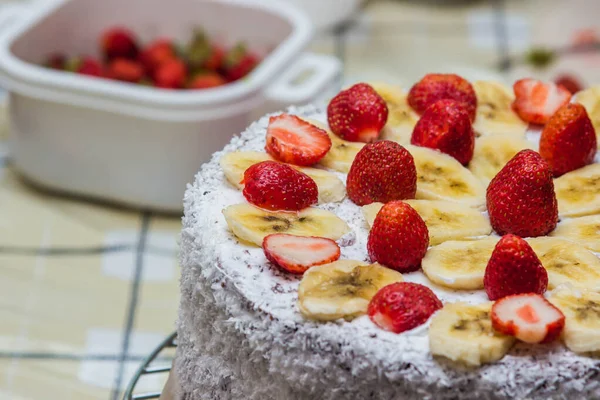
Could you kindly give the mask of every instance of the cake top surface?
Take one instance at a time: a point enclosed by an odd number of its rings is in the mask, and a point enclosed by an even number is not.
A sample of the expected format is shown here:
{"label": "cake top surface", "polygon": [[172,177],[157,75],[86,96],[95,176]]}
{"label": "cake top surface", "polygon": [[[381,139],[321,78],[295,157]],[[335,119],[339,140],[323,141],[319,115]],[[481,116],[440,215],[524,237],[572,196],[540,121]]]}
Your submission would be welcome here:
{"label": "cake top surface", "polygon": [[[590,369],[599,367],[596,359],[574,353],[558,343],[534,346],[519,342],[499,361],[472,370],[431,355],[428,333],[430,321],[411,330],[398,334],[382,330],[365,314],[349,321],[341,319],[326,323],[307,320],[298,309],[298,289],[301,277],[284,272],[268,261],[262,248],[239,239],[232,233],[222,212],[226,207],[247,202],[242,192],[228,181],[219,162],[225,155],[240,151],[264,152],[269,115],[252,124],[239,136],[235,137],[223,150],[214,154],[212,160],[203,166],[185,195],[184,231],[197,242],[197,251],[192,254],[183,254],[204,269],[216,269],[247,303],[247,307],[253,311],[250,316],[238,307],[231,306],[232,321],[269,320],[268,331],[271,339],[293,347],[328,352],[347,363],[357,371],[375,366],[390,379],[401,377],[441,385],[451,385],[453,380],[476,378],[495,387],[504,386],[508,382],[514,386],[524,382],[533,383],[551,373],[558,380],[570,380],[573,385],[584,383]],[[356,260],[369,264],[370,260],[366,250],[369,231],[362,209],[346,197],[342,201],[317,204],[316,208],[333,212],[349,226],[349,232],[337,240],[341,250],[341,259]],[[484,290],[456,290],[433,283],[421,270],[402,274],[404,281],[419,283],[429,287],[444,304],[462,302],[476,305],[490,302]],[[327,113],[317,106],[310,105],[303,107],[292,107],[286,112],[327,125]],[[541,130],[529,127],[523,138],[534,148],[538,145]],[[241,323],[240,327],[251,340],[263,338],[265,334]],[[573,289],[569,283],[556,285],[555,291]],[[348,174],[332,171],[343,183]],[[487,211],[481,210],[482,215],[487,215]],[[600,161],[597,153],[594,161]],[[538,368],[542,363],[546,369]]]}

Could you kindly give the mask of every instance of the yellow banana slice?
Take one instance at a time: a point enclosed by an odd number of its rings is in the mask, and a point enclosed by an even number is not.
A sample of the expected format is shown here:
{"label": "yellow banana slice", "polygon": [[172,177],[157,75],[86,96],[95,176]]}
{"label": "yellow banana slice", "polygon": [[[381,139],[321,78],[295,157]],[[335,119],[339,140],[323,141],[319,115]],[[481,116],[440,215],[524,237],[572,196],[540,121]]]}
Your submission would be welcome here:
{"label": "yellow banana slice", "polygon": [[463,303],[457,303],[447,304],[433,316],[429,331],[429,338],[430,350],[433,355],[445,357],[456,362],[463,363],[471,366],[475,366],[500,360],[512,346],[515,340],[513,337],[503,335],[494,331],[491,324],[490,315],[492,302],[475,305]]}
{"label": "yellow banana slice", "polygon": [[227,223],[233,234],[243,241],[260,246],[267,235],[275,233],[284,233],[302,236],[317,236],[337,240],[350,231],[349,226],[342,220],[334,214],[328,211],[310,207],[298,212],[273,212],[261,209],[248,204],[238,204],[227,207],[223,211]]}
{"label": "yellow banana slice", "polygon": [[576,242],[594,252],[600,252],[600,215],[588,216],[562,220],[557,226],[555,230],[550,233],[550,236],[558,237],[570,240]]}
{"label": "yellow banana slice", "polygon": [[584,247],[573,242],[564,239],[548,237],[539,237],[526,239],[533,249],[547,271],[549,280],[548,285],[548,289],[553,289],[561,284],[568,283],[579,287],[594,288],[600,289],[600,259]]}
{"label": "yellow banana slice", "polygon": [[375,90],[385,101],[388,107],[388,120],[381,134],[381,139],[392,140],[404,145],[410,143],[412,134],[414,127],[419,119],[419,115],[410,107],[407,101],[407,95],[400,87],[377,82],[370,84]]}
{"label": "yellow banana slice", "polygon": [[600,85],[596,85],[589,88],[585,90],[578,92],[574,97],[575,102],[577,102],[581,104],[585,107],[589,117],[591,120],[596,132],[598,140],[597,141],[598,146],[600,149]]}
{"label": "yellow banana slice", "polygon": [[339,260],[333,263],[312,267],[304,274],[298,290],[298,304],[301,314],[306,318],[323,321],[337,320],[341,318],[350,319],[366,314],[369,302],[379,289],[394,282],[400,282],[404,279],[400,273],[377,264],[366,265],[362,262],[349,260]]}
{"label": "yellow banana slice", "polygon": [[433,282],[439,285],[454,289],[465,290],[474,290],[483,289],[483,281],[486,267],[495,246],[500,238],[498,237],[490,237],[479,240],[461,241],[448,241],[433,247],[428,250],[422,262],[423,273]]}
{"label": "yellow banana slice", "polygon": [[475,81],[473,86],[476,93],[478,106],[477,107],[476,119],[473,127],[476,133],[482,136],[499,134],[503,136],[524,137],[528,127],[527,123],[523,122],[513,110],[511,105],[514,99],[514,94],[509,88],[497,82],[489,81]]}
{"label": "yellow banana slice", "polygon": [[413,155],[417,172],[417,188],[416,199],[444,200],[457,202],[467,204],[471,206],[483,206],[485,203],[485,189],[479,180],[471,172],[452,157],[432,149],[410,145],[405,145],[406,149]]}
{"label": "yellow banana slice", "polygon": [[[493,231],[487,217],[477,210],[472,208],[467,205],[446,201],[424,200],[405,200],[405,202],[415,209],[425,222],[429,231],[430,245],[433,246],[448,240],[455,240],[488,235]],[[382,203],[373,203],[363,207],[362,211],[369,227],[371,227],[376,216],[383,205]]]}
{"label": "yellow banana slice", "polygon": [[596,163],[567,173],[554,180],[555,191],[558,203],[559,215],[562,217],[572,217],[596,214],[600,213],[600,164]]}
{"label": "yellow banana slice", "polygon": [[562,336],[567,347],[572,351],[578,353],[583,353],[596,352],[600,351],[600,293],[593,291],[562,288],[551,295],[549,301],[562,311],[565,316],[565,325]]}
{"label": "yellow banana slice", "polygon": [[497,135],[483,136],[476,139],[474,153],[473,157],[468,167],[471,172],[481,180],[486,187],[495,176],[513,156],[523,149],[533,148],[532,144],[523,138],[507,135],[495,134]]}

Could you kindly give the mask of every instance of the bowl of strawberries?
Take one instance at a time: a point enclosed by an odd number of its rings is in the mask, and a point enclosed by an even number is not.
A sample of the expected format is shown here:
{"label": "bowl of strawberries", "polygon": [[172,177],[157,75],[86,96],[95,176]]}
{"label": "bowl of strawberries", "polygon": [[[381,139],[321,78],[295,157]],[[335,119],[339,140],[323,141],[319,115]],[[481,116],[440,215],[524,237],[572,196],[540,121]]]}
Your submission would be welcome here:
{"label": "bowl of strawberries", "polygon": [[341,64],[333,57],[302,52],[312,36],[312,26],[305,15],[293,7],[274,1],[252,0],[199,1],[189,0],[131,0],[125,3],[118,0],[50,0],[10,8],[10,18],[0,18],[0,81],[9,93],[9,112],[12,158],[17,169],[28,181],[46,189],[136,207],[171,212],[180,212],[183,191],[201,165],[258,115],[294,104],[314,101],[333,84]]}

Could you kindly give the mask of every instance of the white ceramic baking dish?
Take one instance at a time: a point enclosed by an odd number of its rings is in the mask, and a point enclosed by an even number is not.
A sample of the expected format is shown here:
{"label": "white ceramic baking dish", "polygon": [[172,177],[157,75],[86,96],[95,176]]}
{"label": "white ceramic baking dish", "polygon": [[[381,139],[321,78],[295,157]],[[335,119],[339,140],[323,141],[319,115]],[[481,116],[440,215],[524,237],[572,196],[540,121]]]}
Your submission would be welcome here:
{"label": "white ceramic baking dish", "polygon": [[[331,84],[339,72],[339,62],[333,57],[301,53],[311,37],[312,25],[301,11],[281,2],[262,0],[52,0],[32,6],[7,9],[0,34],[0,81],[9,92],[9,110],[12,155],[16,168],[27,180],[48,189],[137,207],[170,212],[180,212],[184,188],[205,161],[245,127],[259,112],[274,111],[293,103],[310,102]],[[97,40],[103,30],[114,25],[124,25],[136,32],[144,42],[163,35],[178,40],[186,40],[195,26],[202,26],[212,36],[226,43],[245,40],[250,47],[266,54],[259,66],[245,79],[221,88],[195,91],[168,91],[83,76],[47,69],[37,65],[49,52],[62,51],[68,54],[81,54],[97,48]],[[308,77],[296,83],[308,71]]]}

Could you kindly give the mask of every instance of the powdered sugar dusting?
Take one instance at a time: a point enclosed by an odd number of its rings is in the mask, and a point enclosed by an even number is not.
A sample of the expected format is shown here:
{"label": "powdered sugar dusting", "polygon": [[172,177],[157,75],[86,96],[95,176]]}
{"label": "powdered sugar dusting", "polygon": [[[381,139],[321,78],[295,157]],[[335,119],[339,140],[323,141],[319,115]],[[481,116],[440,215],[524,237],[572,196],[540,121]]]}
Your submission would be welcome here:
{"label": "powdered sugar dusting", "polygon": [[[442,393],[448,388],[469,388],[461,398],[521,398],[529,394],[551,393],[559,388],[565,393],[579,393],[590,380],[589,371],[598,371],[599,363],[596,359],[575,355],[559,345],[537,347],[518,345],[500,362],[473,370],[464,370],[443,360],[433,359],[429,353],[427,324],[400,335],[382,331],[365,316],[349,322],[316,323],[305,320],[297,310],[297,289],[301,278],[281,272],[269,263],[260,248],[241,243],[229,231],[221,211],[227,206],[245,202],[241,193],[227,182],[218,162],[223,153],[239,150],[263,151],[268,116],[251,125],[240,137],[234,138],[224,150],[214,154],[211,162],[204,165],[185,195],[185,213],[182,240],[182,267],[194,279],[182,279],[182,304],[179,333],[191,340],[205,322],[198,304],[185,299],[186,294],[207,289],[192,283],[195,279],[209,282],[215,297],[205,301],[206,308],[215,305],[228,315],[227,319],[260,355],[259,359],[268,363],[268,370],[282,373],[280,384],[303,388],[312,384],[321,398],[333,398],[348,391],[358,398],[368,398],[368,393],[378,390],[378,395],[396,396],[401,393],[408,398],[455,398]],[[346,199],[340,203],[323,204],[317,207],[333,212],[350,226],[351,232],[340,239],[341,258],[368,261],[366,250],[368,230],[359,206]],[[455,291],[432,284],[421,271],[403,274],[406,281],[422,283],[431,288],[443,302],[463,301],[473,303],[487,301],[484,291]],[[325,113],[313,106],[289,109],[291,113],[325,122]],[[539,134],[533,131],[527,134],[529,140],[535,141]],[[370,388],[368,382],[375,382],[386,387]],[[600,389],[587,386],[588,393],[597,393]],[[299,379],[298,374],[302,375],[302,383],[291,382]],[[344,183],[345,174],[336,173]],[[324,376],[309,376],[320,373]]]}

